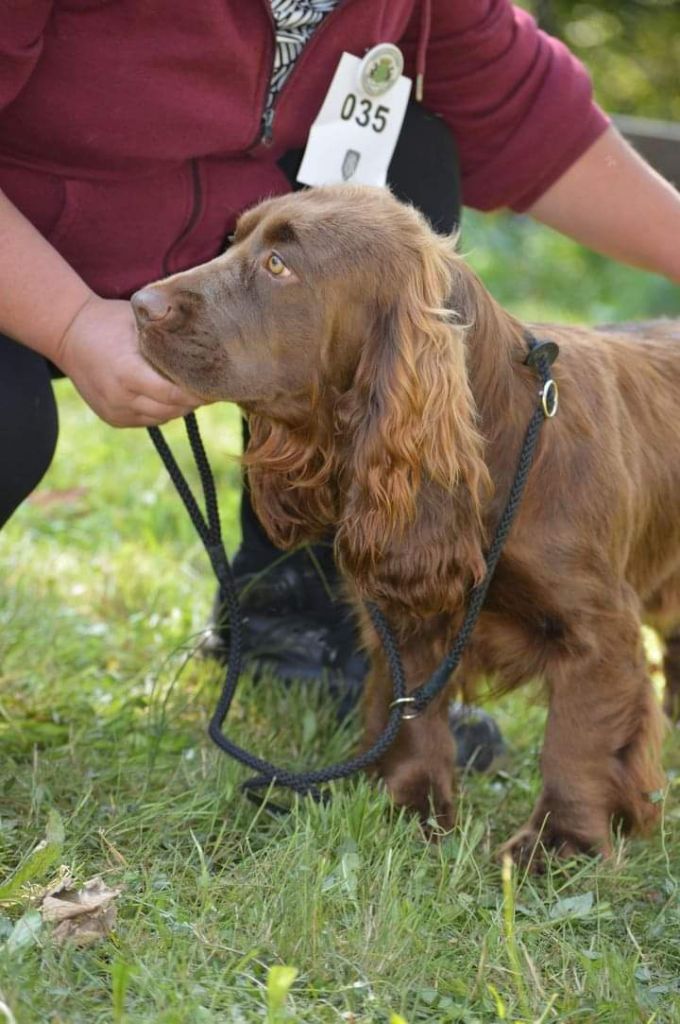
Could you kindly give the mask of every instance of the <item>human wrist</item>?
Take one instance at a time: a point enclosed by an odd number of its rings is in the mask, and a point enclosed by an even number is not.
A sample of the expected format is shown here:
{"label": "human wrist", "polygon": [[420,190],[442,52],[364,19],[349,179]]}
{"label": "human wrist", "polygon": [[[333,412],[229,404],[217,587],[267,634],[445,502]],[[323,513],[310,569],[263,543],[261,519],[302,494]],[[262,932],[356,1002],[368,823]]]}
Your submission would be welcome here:
{"label": "human wrist", "polygon": [[51,339],[47,346],[48,350],[41,353],[47,357],[63,372],[70,376],[69,369],[73,353],[74,341],[78,335],[78,325],[84,313],[89,310],[97,303],[103,300],[86,287],[84,293],[77,297],[79,301],[71,308],[69,317],[64,319],[64,325],[60,332]]}

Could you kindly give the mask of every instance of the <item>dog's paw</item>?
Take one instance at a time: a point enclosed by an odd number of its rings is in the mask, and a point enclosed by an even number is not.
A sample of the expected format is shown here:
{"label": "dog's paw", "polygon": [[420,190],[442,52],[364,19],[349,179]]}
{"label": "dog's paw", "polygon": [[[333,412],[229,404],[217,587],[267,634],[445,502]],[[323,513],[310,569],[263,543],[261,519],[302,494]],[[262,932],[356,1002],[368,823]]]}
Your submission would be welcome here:
{"label": "dog's paw", "polygon": [[417,815],[427,838],[435,840],[442,835],[451,831],[454,825],[456,816],[452,779],[444,772],[435,775],[432,770],[419,766],[404,765],[382,778],[396,807],[405,807]]}
{"label": "dog's paw", "polygon": [[537,874],[544,873],[549,859],[554,858],[564,861],[580,855],[599,855],[607,859],[611,854],[611,846],[609,838],[588,840],[570,835],[551,825],[548,818],[542,828],[529,823],[517,831],[498,851],[498,859],[502,860],[508,855],[517,866]]}

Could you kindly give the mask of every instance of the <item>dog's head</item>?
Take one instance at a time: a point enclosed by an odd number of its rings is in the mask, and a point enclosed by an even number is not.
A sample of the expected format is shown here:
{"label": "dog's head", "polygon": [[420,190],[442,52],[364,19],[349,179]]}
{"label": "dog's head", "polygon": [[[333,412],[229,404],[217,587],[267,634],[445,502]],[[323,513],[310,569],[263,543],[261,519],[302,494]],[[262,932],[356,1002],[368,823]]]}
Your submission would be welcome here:
{"label": "dog's head", "polygon": [[264,202],[240,217],[231,249],[211,262],[146,287],[133,296],[142,354],[162,373],[205,398],[235,401],[250,415],[252,440],[247,459],[258,513],[275,542],[287,546],[317,537],[335,526],[345,559],[369,569],[394,540],[412,530],[421,485],[451,493],[462,478],[475,506],[484,475],[465,365],[465,323],[472,315],[470,273],[455,254],[452,240],[435,235],[421,216],[380,188],[338,186],[311,190]]}
{"label": "dog's head", "polygon": [[377,324],[406,300],[423,305],[437,300],[443,307],[449,289],[451,248],[441,240],[435,253],[430,252],[436,239],[416,212],[396,202],[385,190],[344,186],[313,190],[261,203],[240,217],[230,250],[206,264],[148,286],[132,296],[142,353],[163,374],[206,398],[235,401],[275,417],[281,399],[286,408],[292,399],[303,400],[328,385],[344,389],[349,385],[367,341]]}

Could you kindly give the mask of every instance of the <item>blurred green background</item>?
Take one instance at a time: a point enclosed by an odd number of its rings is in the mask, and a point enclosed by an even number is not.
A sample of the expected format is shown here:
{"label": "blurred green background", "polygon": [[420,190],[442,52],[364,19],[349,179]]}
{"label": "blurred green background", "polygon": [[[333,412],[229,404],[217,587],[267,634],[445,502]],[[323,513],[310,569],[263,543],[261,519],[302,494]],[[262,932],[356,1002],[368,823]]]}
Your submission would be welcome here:
{"label": "blurred green background", "polygon": [[[616,264],[593,253],[525,217],[503,214],[483,215],[467,210],[463,219],[461,248],[495,297],[515,314],[526,319],[597,323],[680,315],[680,288],[661,278]],[[571,0],[522,0],[521,4],[534,15],[545,30],[562,39],[584,63],[592,76],[596,98],[608,113],[664,120],[680,125],[680,0],[600,0],[596,3],[582,3]]]}
{"label": "blurred green background", "polygon": [[676,0],[600,0],[596,3],[575,3],[571,0],[525,0],[522,5],[531,11],[545,30],[559,37],[588,65],[593,77],[596,94],[601,104],[611,112],[680,121],[680,3]]}

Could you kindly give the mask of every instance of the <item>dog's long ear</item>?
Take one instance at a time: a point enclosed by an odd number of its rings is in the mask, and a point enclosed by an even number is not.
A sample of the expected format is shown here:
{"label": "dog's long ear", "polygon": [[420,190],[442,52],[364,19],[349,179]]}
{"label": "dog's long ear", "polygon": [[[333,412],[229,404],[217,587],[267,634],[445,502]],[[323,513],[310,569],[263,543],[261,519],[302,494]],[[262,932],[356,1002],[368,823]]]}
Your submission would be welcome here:
{"label": "dog's long ear", "polygon": [[324,442],[320,420],[314,420],[314,428],[295,430],[257,415],[249,416],[250,439],[244,458],[254,508],[260,521],[273,543],[284,549],[324,538],[337,521],[337,505],[332,477],[334,457],[331,445]]}
{"label": "dog's long ear", "polygon": [[464,273],[449,241],[424,232],[424,245],[403,253],[401,281],[392,300],[376,311],[372,333],[365,344],[351,390],[343,396],[336,411],[338,433],[349,439],[347,459],[342,471],[343,496],[337,544],[342,561],[365,595],[399,600],[421,612],[439,612],[456,600],[454,579],[479,579],[483,574],[480,503],[488,480],[466,368],[464,327],[448,305],[456,277]]}

